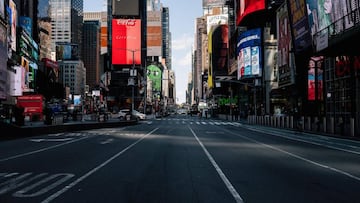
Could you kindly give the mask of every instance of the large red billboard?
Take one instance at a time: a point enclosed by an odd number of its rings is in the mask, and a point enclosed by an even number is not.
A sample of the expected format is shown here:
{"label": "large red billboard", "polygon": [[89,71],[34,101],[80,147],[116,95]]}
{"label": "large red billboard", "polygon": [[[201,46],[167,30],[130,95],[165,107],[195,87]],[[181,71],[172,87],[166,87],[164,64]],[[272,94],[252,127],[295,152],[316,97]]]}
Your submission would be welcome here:
{"label": "large red billboard", "polygon": [[112,64],[117,65],[122,65],[141,64],[141,19],[113,19],[112,22]]}
{"label": "large red billboard", "polygon": [[265,0],[237,0],[238,4],[237,5],[237,20],[236,24],[239,25],[243,18],[247,15],[253,12],[265,9]]}

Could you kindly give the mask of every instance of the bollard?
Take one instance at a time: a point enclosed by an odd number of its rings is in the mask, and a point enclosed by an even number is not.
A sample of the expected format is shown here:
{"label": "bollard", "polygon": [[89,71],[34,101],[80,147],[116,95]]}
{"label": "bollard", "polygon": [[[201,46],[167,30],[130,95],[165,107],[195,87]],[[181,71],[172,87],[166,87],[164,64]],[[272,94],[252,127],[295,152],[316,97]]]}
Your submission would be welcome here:
{"label": "bollard", "polygon": [[354,118],[351,118],[350,121],[350,134],[351,136],[355,136],[355,123]]}

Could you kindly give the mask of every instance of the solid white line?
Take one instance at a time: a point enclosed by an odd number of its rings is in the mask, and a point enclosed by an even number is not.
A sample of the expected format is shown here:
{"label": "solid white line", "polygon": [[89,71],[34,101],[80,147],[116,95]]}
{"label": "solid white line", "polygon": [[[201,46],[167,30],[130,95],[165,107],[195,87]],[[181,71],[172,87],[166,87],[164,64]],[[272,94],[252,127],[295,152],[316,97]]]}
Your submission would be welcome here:
{"label": "solid white line", "polygon": [[65,145],[75,142],[90,138],[91,137],[84,137],[77,139],[69,141],[70,142],[67,142],[59,144],[49,147],[43,148],[38,150],[32,151],[26,153],[20,154],[6,158],[0,159],[0,162],[7,161],[12,159],[19,158],[25,156],[30,155],[41,152],[52,149]]}
{"label": "solid white line", "polygon": [[[320,167],[333,171],[351,178],[355,180],[360,181],[360,177],[353,175],[347,172],[343,171],[339,169],[334,168],[330,166],[316,162],[298,155],[292,153],[281,149],[267,144],[263,143],[251,138],[234,133],[226,130],[228,132],[231,134],[238,136],[253,142],[266,147],[283,153],[293,157],[304,161],[314,165]],[[263,132],[261,133],[265,133],[267,132]]]}
{"label": "solid white line", "polygon": [[79,183],[84,180],[88,177],[107,165],[108,164],[119,156],[121,155],[133,147],[140,142],[145,138],[159,129],[157,128],[146,134],[142,137],[127,147],[110,158],[98,166],[94,168],[73,182],[66,186],[61,190],[58,191],[50,196],[46,199],[42,201],[42,203],[46,203],[50,202],[64,193]]}
{"label": "solid white line", "polygon": [[[331,140],[329,138],[319,137],[321,138],[316,137],[312,138],[307,138],[308,140],[303,139],[305,138],[290,137],[285,134],[285,135],[282,133],[276,133],[269,131],[258,129],[253,128],[249,127],[245,127],[248,129],[254,131],[272,135],[292,140],[300,141],[301,142],[308,143],[312,144],[329,148],[334,149],[341,151],[355,154],[360,155],[360,152],[358,151],[349,150],[338,147],[332,146],[330,145],[333,144],[352,148],[357,149],[359,148],[356,146],[349,145],[338,143],[327,141],[326,141],[327,140]],[[341,140],[336,138],[335,138],[331,138],[335,140]],[[325,140],[325,141],[321,140],[317,140],[319,139],[327,139]],[[325,142],[325,144],[321,143],[320,142]]]}
{"label": "solid white line", "polygon": [[243,200],[235,189],[231,183],[222,171],[221,169],[216,162],[209,152],[208,152],[206,148],[196,135],[196,134],[188,125],[188,127],[203,150],[207,156],[209,160],[212,164],[221,178],[232,195],[237,203],[243,203]]}

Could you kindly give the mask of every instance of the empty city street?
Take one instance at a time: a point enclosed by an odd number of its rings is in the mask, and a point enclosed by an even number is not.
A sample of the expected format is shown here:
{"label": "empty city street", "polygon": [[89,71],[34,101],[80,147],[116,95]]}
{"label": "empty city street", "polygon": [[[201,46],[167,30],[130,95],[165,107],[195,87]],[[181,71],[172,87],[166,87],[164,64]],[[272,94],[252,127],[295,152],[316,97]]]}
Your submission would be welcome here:
{"label": "empty city street", "polygon": [[297,202],[301,203],[322,202],[357,202],[360,198],[358,190],[360,186],[360,143],[356,141],[270,128],[253,126],[238,122],[203,118],[187,115],[172,115],[167,117],[147,119],[135,125],[116,128],[107,128],[45,135],[0,141],[0,202],[145,202],[149,203],[190,202],[202,203],[253,202]]}

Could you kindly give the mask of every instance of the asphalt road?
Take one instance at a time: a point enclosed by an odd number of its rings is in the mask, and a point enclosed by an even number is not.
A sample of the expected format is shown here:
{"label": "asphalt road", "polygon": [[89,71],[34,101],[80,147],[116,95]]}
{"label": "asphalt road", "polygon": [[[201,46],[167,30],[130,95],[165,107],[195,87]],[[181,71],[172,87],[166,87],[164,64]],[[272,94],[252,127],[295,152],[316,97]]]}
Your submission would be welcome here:
{"label": "asphalt road", "polygon": [[358,141],[346,140],[303,133],[296,133],[284,130],[250,126],[236,122],[204,119],[182,115],[163,118],[140,121],[137,125],[115,128],[105,128],[37,136],[4,141],[0,141],[0,202],[27,202],[85,202],[178,203],[205,203],[250,202],[303,203],[360,202],[360,145]]}

